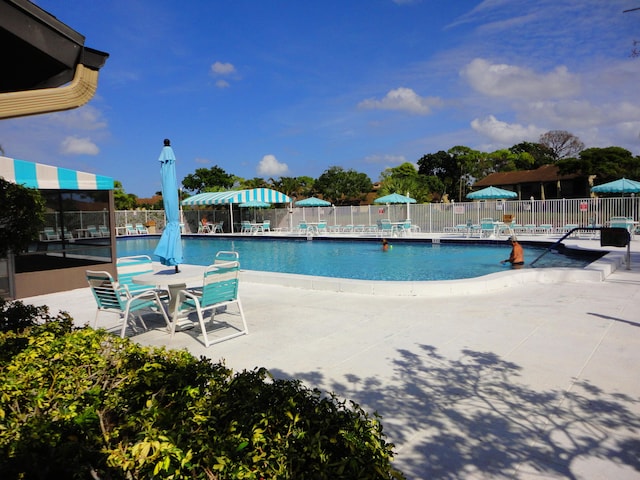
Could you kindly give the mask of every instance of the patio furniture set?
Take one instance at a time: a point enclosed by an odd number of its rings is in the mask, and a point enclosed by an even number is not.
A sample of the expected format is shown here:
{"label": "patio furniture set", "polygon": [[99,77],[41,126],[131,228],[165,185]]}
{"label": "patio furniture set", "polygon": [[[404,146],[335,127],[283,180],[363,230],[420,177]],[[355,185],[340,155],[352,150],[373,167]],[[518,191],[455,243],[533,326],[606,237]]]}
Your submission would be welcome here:
{"label": "patio furniture set", "polygon": [[[205,347],[248,333],[248,329],[238,292],[240,266],[237,252],[217,252],[213,265],[206,266],[181,265],[176,273],[176,268],[162,269],[155,268],[149,256],[144,255],[120,258],[117,262],[117,281],[109,272],[86,270],[87,280],[97,304],[97,310],[93,325],[96,329],[99,314],[106,312],[118,315],[121,320],[120,335],[124,339],[128,325],[135,331],[137,327],[136,319],[146,331],[147,326],[142,313],[161,315],[172,339],[176,331],[188,330],[199,324]],[[226,306],[237,305],[238,315],[228,312]],[[204,317],[209,312],[208,325]],[[223,316],[224,320],[219,321],[216,315]]]}

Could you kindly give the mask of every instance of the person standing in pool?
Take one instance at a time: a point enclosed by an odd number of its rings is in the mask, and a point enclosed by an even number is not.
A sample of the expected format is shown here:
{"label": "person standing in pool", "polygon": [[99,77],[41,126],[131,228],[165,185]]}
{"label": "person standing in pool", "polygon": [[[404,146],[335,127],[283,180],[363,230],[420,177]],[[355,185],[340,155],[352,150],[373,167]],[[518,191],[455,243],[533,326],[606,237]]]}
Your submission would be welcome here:
{"label": "person standing in pool", "polygon": [[389,250],[389,245],[386,239],[382,239],[382,250],[386,252],[387,251]]}
{"label": "person standing in pool", "polygon": [[509,262],[513,267],[518,268],[524,265],[524,254],[523,247],[520,245],[515,236],[511,236],[511,241],[512,249],[509,258],[500,262],[503,264]]}

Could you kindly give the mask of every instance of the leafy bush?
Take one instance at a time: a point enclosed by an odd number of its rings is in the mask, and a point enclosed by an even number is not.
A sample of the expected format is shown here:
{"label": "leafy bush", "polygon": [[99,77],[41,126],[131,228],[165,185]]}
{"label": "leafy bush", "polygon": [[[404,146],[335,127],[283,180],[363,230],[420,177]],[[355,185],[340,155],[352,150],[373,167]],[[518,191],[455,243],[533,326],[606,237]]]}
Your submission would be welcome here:
{"label": "leafy bush", "polygon": [[333,395],[323,396],[320,391],[306,388],[300,382],[272,379],[264,369],[234,373],[223,365],[204,358],[197,359],[185,351],[145,348],[102,331],[68,328],[64,316],[56,321],[39,311],[46,321],[0,334],[0,351],[18,339],[24,342],[0,360],[0,478],[64,478],[137,479],[160,478],[185,479],[380,479],[404,478],[392,468],[393,445],[387,442],[377,417],[370,418],[357,404],[340,401]]}

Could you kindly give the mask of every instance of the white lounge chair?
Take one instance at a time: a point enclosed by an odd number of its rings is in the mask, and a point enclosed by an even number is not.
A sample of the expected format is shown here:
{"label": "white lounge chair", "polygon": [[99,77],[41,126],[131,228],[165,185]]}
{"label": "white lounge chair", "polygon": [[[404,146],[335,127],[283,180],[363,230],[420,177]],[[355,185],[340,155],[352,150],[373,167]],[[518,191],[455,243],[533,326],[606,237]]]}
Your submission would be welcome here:
{"label": "white lounge chair", "polygon": [[42,235],[43,239],[47,241],[51,241],[60,240],[60,236],[59,233],[57,233],[53,227],[44,227],[43,233]]}
{"label": "white lounge chair", "polygon": [[139,223],[137,223],[135,228],[138,234],[147,234],[149,233],[147,229],[143,224]]}

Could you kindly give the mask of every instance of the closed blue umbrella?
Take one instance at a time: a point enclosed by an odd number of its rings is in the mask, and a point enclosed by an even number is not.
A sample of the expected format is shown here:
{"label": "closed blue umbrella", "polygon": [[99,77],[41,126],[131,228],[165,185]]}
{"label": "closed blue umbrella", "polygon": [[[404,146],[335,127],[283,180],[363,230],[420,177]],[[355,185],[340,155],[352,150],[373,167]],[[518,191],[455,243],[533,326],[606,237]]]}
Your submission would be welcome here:
{"label": "closed blue umbrella", "polygon": [[153,254],[160,258],[160,262],[164,265],[171,266],[175,266],[176,273],[178,270],[178,265],[183,263],[183,256],[181,239],[180,216],[178,190],[175,168],[175,156],[173,150],[170,145],[170,140],[165,139],[163,148],[160,155],[159,160],[161,163],[161,177],[163,202],[167,223],[164,229],[159,242]]}

